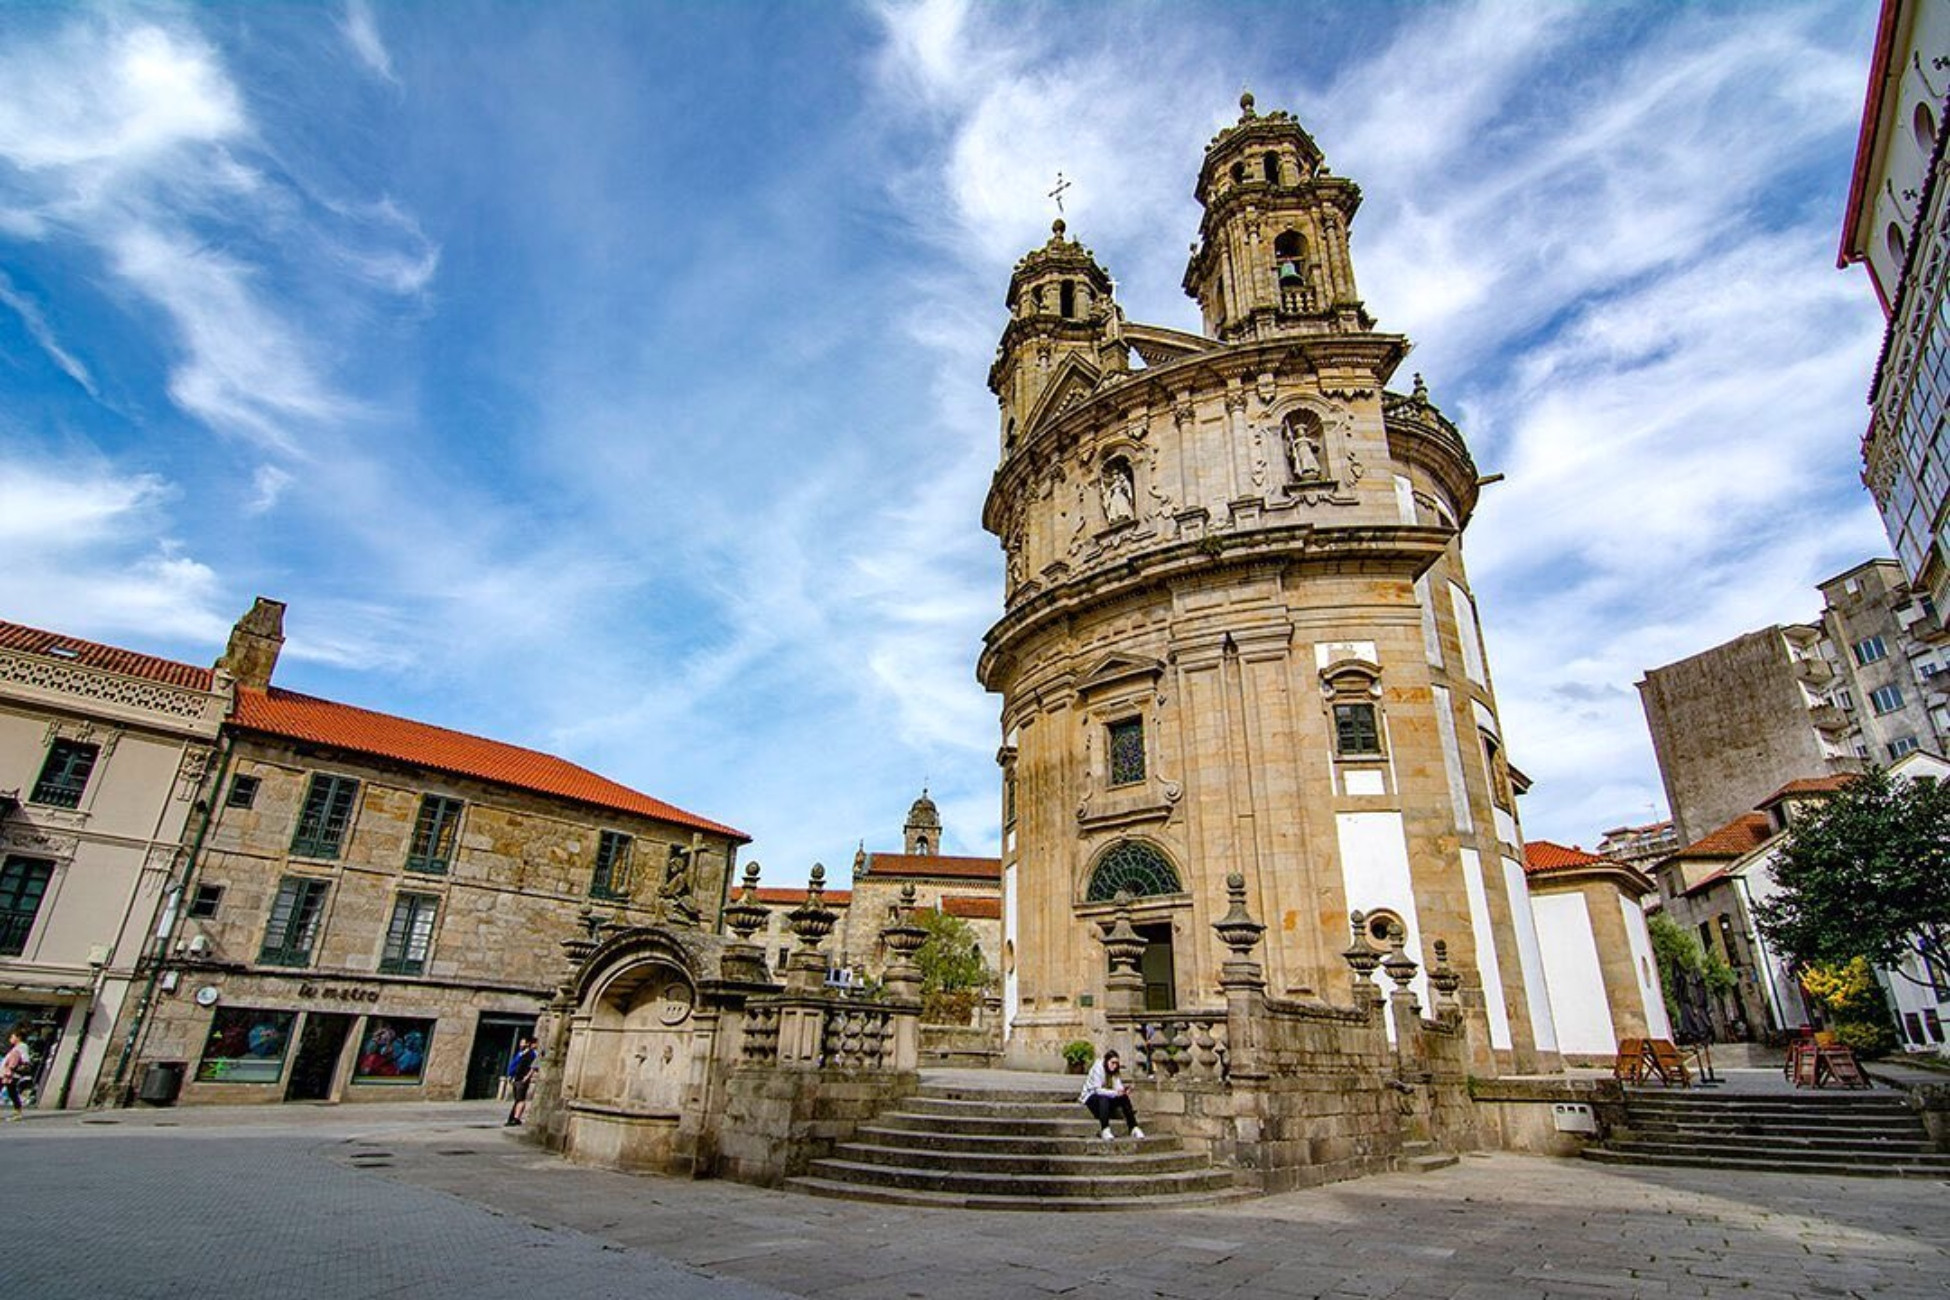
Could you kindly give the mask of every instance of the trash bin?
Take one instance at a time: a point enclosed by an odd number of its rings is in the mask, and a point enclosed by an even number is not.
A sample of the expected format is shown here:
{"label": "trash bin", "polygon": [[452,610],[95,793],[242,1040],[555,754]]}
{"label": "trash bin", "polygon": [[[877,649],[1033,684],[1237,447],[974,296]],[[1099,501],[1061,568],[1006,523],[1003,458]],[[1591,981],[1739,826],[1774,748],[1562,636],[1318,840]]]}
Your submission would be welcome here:
{"label": "trash bin", "polygon": [[185,1074],[185,1064],[181,1062],[152,1062],[146,1066],[137,1093],[138,1101],[148,1104],[162,1106],[173,1105],[178,1098]]}

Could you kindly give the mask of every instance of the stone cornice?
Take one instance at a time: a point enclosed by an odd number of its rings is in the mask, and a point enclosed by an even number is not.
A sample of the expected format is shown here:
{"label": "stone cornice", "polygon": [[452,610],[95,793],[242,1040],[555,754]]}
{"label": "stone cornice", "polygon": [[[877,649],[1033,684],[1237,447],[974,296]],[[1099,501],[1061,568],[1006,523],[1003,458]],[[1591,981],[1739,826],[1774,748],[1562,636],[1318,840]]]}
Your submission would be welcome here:
{"label": "stone cornice", "polygon": [[1330,567],[1346,571],[1395,572],[1414,579],[1442,556],[1454,535],[1448,528],[1387,525],[1332,527],[1298,524],[1211,536],[1194,541],[1172,543],[1088,571],[1025,598],[988,631],[977,671],[978,680],[991,691],[1003,689],[997,679],[1015,644],[1047,627],[1148,588],[1193,575],[1203,577],[1244,566]]}
{"label": "stone cornice", "polygon": [[206,691],[112,672],[82,664],[58,661],[44,656],[0,649],[0,695],[17,703],[53,708],[184,735],[213,739],[229,707],[227,691]]}

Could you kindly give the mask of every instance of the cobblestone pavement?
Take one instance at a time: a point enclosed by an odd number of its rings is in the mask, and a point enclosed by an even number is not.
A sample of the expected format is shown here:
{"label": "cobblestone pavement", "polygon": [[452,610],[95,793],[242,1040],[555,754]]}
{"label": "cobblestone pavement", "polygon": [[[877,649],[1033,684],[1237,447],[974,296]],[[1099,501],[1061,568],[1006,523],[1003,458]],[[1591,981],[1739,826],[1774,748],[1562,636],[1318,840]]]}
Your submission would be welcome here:
{"label": "cobblestone pavement", "polygon": [[822,1200],[722,1183],[631,1176],[572,1167],[517,1140],[488,1106],[128,1112],[115,1124],[44,1118],[0,1132],[0,1155],[13,1179],[8,1292],[37,1297],[266,1296],[498,1300],[501,1296],[818,1297],[822,1300],[1005,1297],[1353,1297],[1680,1296],[1941,1297],[1950,1292],[1950,1186],[1940,1181],[1847,1179],[1683,1170],[1628,1170],[1505,1155],[1473,1157],[1435,1174],[1386,1176],[1206,1210],[1104,1215],[929,1211]]}

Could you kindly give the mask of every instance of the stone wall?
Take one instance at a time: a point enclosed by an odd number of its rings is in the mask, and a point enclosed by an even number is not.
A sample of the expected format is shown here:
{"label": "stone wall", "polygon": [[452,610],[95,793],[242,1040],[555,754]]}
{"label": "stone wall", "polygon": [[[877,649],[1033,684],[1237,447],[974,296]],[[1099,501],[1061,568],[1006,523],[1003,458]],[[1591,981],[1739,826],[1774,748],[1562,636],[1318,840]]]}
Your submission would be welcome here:
{"label": "stone wall", "polygon": [[734,1067],[724,1080],[724,1105],[717,1124],[715,1174],[759,1186],[778,1187],[785,1179],[805,1173],[812,1161],[830,1155],[838,1144],[851,1140],[857,1130],[895,1102],[913,1094],[919,1085],[917,1072],[830,1069],[798,1070],[769,1065]]}

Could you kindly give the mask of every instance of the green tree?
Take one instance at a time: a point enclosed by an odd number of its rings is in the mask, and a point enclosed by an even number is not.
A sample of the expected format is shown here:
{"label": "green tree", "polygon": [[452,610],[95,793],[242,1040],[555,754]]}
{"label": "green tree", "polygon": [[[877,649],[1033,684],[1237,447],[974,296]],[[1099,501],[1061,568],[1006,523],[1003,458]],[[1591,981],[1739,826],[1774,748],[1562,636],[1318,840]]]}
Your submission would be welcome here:
{"label": "green tree", "polygon": [[965,921],[938,911],[916,911],[914,920],[928,932],[928,938],[915,953],[914,961],[920,972],[924,1021],[943,1024],[966,1024],[978,1000],[994,981],[972,927]]}
{"label": "green tree", "polygon": [[1708,989],[1721,994],[1734,987],[1736,980],[1734,973],[1717,950],[1705,950],[1695,937],[1662,912],[1648,917],[1648,928],[1660,974],[1665,1003],[1671,1022],[1676,1026],[1680,1021],[1679,991],[1683,986],[1683,975],[1699,975]]}
{"label": "green tree", "polygon": [[1931,986],[1939,997],[1950,996],[1950,785],[1928,777],[1896,782],[1879,768],[1857,777],[1794,823],[1771,870],[1781,893],[1756,909],[1759,928],[1771,942],[1801,965],[1841,965],[1859,957],[1876,966],[1893,967],[1905,954],[1921,951]]}

